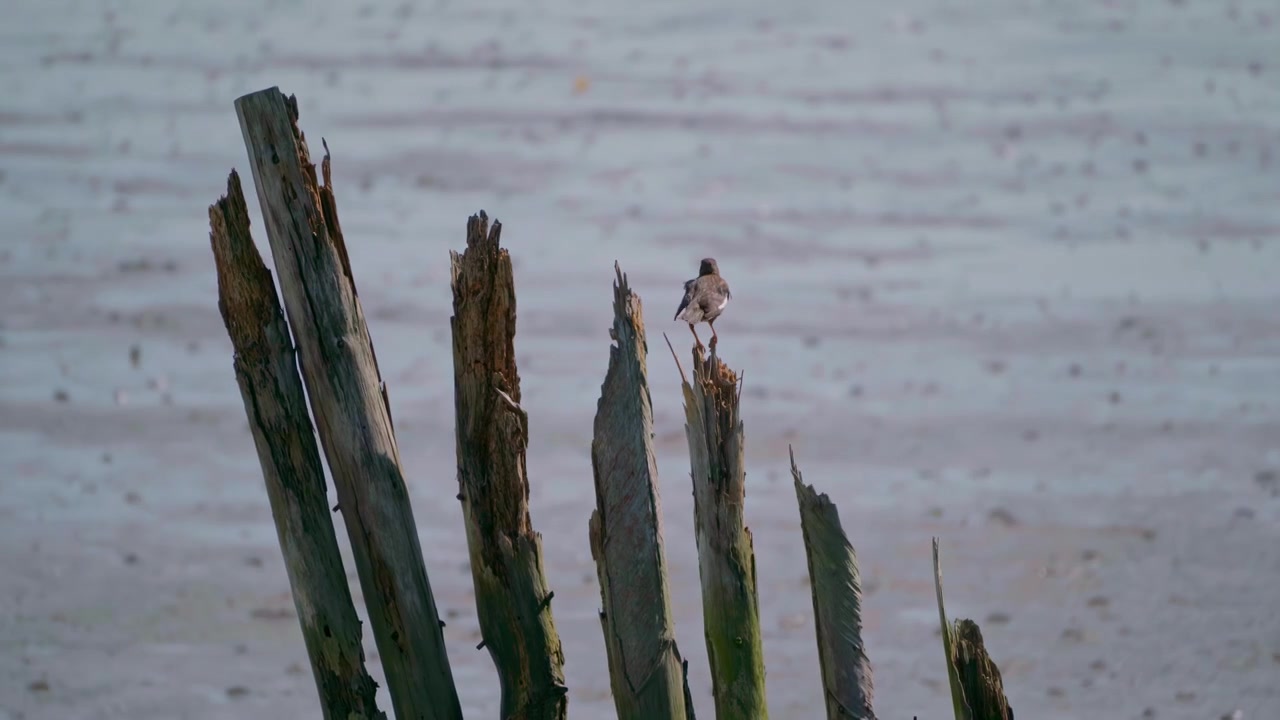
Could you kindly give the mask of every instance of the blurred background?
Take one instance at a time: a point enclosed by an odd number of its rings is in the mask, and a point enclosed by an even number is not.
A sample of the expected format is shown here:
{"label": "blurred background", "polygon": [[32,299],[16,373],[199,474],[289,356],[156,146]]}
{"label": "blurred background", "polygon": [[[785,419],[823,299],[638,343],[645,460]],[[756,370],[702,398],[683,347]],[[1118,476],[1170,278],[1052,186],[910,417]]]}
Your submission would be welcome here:
{"label": "blurred background", "polygon": [[[519,293],[518,357],[532,433],[528,457],[534,527],[542,533],[574,718],[612,717],[587,519],[594,504],[588,443],[609,347],[612,264],[617,259],[646,303],[659,464],[678,633],[700,714],[711,717],[679,379],[661,333],[687,354],[688,329],[669,319],[701,256],[716,256],[736,299],[718,325],[721,356],[745,373],[749,524],[755,536],[771,711],[776,718],[819,717],[823,706],[808,587],[786,448],[793,444],[804,477],[837,502],[864,572],[866,638],[881,718],[945,718],[950,712],[930,574],[929,537],[940,535],[949,614],[979,621],[1019,718],[1277,718],[1280,707],[1280,408],[1275,399],[1280,362],[1280,7],[1272,0],[905,0],[901,2],[443,2],[18,0],[5,5],[0,47],[0,719],[318,717],[319,708],[217,307],[206,210],[240,169],[260,247],[267,249],[232,101],[272,84],[296,96],[314,155],[326,137],[351,261],[389,393],[427,563],[467,717],[497,716],[497,679],[479,640],[455,479],[448,250],[464,247],[466,216],[482,208],[502,222]],[[380,677],[369,626],[364,645]]]}

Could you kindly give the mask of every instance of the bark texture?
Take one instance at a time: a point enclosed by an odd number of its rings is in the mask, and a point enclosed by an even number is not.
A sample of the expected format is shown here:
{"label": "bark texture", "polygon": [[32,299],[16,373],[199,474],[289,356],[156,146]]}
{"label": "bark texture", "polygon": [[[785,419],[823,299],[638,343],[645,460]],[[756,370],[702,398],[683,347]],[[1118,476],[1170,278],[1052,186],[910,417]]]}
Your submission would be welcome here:
{"label": "bark texture", "polygon": [[528,441],[528,417],[520,406],[521,394],[514,350],[516,303],[510,255],[499,246],[501,226],[496,220],[490,228],[484,212],[468,220],[466,252],[451,254],[454,315],[451,321],[454,355],[458,477],[482,638],[496,666],[502,687],[501,717],[505,719],[563,719],[568,711],[562,649],[550,608],[552,596],[543,570],[541,537],[533,530],[529,512],[525,453]]}
{"label": "bark texture", "polygon": [[297,126],[297,102],[273,87],[241,97],[235,103],[253,174],[289,322],[295,338],[312,411],[337,492],[397,719],[456,720],[462,716],[444,644],[443,632],[423,560],[394,434],[386,392],[357,294],[337,214],[327,153],[322,166],[324,184],[319,183],[304,137]]}
{"label": "bark texture", "polygon": [[862,599],[856,554],[841,525],[838,510],[825,494],[818,494],[812,486],[806,485],[791,453],[791,470],[798,501],[811,586],[817,640],[828,719],[833,720],[847,718],[874,720],[872,669],[862,640],[861,611]]}
{"label": "bark texture", "polygon": [[745,495],[744,432],[739,413],[741,390],[737,375],[717,357],[713,346],[710,356],[704,356],[701,346],[693,349],[692,381],[686,378],[681,368],[695,508],[695,530],[698,549],[705,632],[717,718],[748,720],[767,718],[764,666],[752,535],[743,522]]}
{"label": "bark texture", "polygon": [[590,542],[600,584],[602,604],[601,620],[608,658],[612,690],[619,720],[682,720],[695,717],[687,686],[687,663],[682,660],[675,640],[663,543],[660,494],[653,444],[653,413],[647,377],[647,346],[640,298],[632,292],[620,268],[615,264],[614,311],[609,362],[595,418],[592,457],[596,505],[590,521]]}
{"label": "bark texture", "polygon": [[234,369],[260,463],[301,629],[326,720],[386,720],[375,701],[376,685],[367,672],[361,640],[362,631],[349,588],[328,505],[324,475],[287,326],[278,302],[274,283],[251,237],[247,209],[237,172],[229,175],[227,194],[209,208],[211,244],[217,269],[219,308],[234,349]]}

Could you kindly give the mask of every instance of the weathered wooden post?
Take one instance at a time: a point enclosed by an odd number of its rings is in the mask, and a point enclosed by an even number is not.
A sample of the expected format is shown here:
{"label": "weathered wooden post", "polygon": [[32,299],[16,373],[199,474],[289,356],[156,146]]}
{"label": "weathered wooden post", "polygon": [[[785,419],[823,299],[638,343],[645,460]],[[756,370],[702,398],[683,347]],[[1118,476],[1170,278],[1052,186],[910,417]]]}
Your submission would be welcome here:
{"label": "weathered wooden post", "polygon": [[1003,691],[1002,680],[999,670],[986,651],[980,629],[976,622],[965,618],[955,622],[953,637],[955,656],[952,661],[956,666],[961,685],[965,688],[965,695],[973,720],[1013,720],[1014,716]]}
{"label": "weathered wooden post", "polygon": [[687,685],[687,663],[682,660],[675,640],[663,544],[661,509],[656,462],[652,441],[653,415],[647,376],[647,346],[640,298],[633,293],[619,267],[615,263],[614,318],[609,362],[595,418],[592,457],[596,505],[589,524],[589,536],[601,591],[602,606],[601,619],[609,665],[612,691],[619,720],[687,720],[695,716]]}
{"label": "weathered wooden post", "polygon": [[217,270],[219,307],[235,352],[233,365],[262,470],[298,617],[326,720],[386,719],[375,703],[376,685],[365,669],[361,625],[353,604],[327,502],[325,480],[287,326],[278,303],[274,282],[255,246],[249,230],[249,218],[238,174],[231,172],[226,195],[209,208],[211,244]]}
{"label": "weathered wooden post", "polygon": [[682,379],[695,508],[695,530],[698,549],[705,632],[717,717],[723,720],[755,720],[768,718],[754,555],[752,537],[743,520],[745,489],[744,434],[739,414],[740,388],[737,375],[718,358],[713,347],[709,357],[694,347],[691,383],[677,363]]}
{"label": "weathered wooden post", "polygon": [[828,716],[830,720],[849,718],[857,720],[874,720],[872,670],[861,635],[861,584],[855,551],[842,528],[837,508],[825,494],[818,494],[811,485],[805,485],[792,451],[790,458],[792,474],[800,510],[802,529],[811,584],[817,642]]}
{"label": "weathered wooden post", "polygon": [[550,608],[552,597],[543,569],[541,537],[533,530],[529,512],[525,452],[528,441],[528,417],[520,406],[521,394],[514,349],[516,302],[510,256],[499,246],[501,226],[496,220],[490,228],[484,212],[468,220],[466,252],[450,254],[455,315],[451,320],[454,355],[458,478],[482,639],[496,665],[502,688],[501,718],[527,720],[563,720],[568,710],[563,670],[563,653]]}
{"label": "weathered wooden post", "polygon": [[948,677],[956,720],[1014,720],[1014,715],[1003,692],[1001,676],[997,667],[987,654],[978,625],[971,620],[963,619],[952,625],[947,619],[942,594],[939,542],[935,537],[932,542],[933,556],[933,569],[944,651],[946,657]]}
{"label": "weathered wooden post", "polygon": [[337,491],[396,716],[400,719],[458,720],[461,711],[444,644],[442,628],[426,571],[403,475],[386,394],[358,298],[337,214],[327,153],[323,163],[324,185],[319,184],[303,134],[297,129],[297,103],[274,87],[241,97],[235,103],[253,174],[288,318],[301,357],[300,365],[322,444]]}

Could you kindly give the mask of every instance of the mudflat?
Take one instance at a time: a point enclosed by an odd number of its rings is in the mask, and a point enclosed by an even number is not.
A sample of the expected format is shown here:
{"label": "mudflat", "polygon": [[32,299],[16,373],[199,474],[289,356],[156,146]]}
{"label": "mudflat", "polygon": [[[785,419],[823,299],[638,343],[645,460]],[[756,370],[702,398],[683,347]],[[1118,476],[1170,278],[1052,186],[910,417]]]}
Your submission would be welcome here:
{"label": "mudflat", "polygon": [[352,265],[389,392],[422,542],[467,716],[494,717],[499,685],[479,640],[455,480],[448,251],[464,245],[466,216],[482,208],[504,223],[519,295],[517,349],[531,436],[528,458],[533,524],[542,533],[574,718],[612,716],[586,522],[594,504],[588,447],[606,357],[614,260],[645,301],[666,540],[678,634],[700,715],[711,717],[679,379],[661,333],[688,355],[688,328],[668,321],[701,257],[715,256],[735,298],[717,325],[722,357],[745,374],[749,522],[755,541],[772,716],[819,717],[823,705],[798,517],[786,459],[790,443],[807,480],[834,499],[860,557],[865,587],[865,632],[881,718],[944,718],[950,713],[930,575],[929,537],[941,537],[949,613],[979,621],[1019,718],[1272,718],[1280,716],[1280,314],[1280,58],[1280,12],[1271,1],[774,3],[357,3],[230,0],[208,5],[20,0],[7,6],[0,53],[0,719],[316,717],[319,709],[217,308],[206,213],[233,166],[251,183],[232,100],[272,84],[296,95],[313,152],[326,137]]}

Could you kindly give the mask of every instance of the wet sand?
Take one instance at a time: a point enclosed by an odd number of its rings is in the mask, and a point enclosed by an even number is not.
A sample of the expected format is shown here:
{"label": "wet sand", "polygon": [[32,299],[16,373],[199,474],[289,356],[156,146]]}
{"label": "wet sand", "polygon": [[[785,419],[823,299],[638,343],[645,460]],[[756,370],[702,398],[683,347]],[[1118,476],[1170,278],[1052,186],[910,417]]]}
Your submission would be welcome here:
{"label": "wet sand", "polygon": [[504,223],[519,292],[518,354],[531,430],[528,466],[576,719],[612,716],[586,525],[593,501],[588,443],[607,356],[613,260],[619,261],[646,303],[657,442],[677,629],[700,715],[711,716],[678,377],[660,333],[687,353],[687,328],[668,320],[699,257],[715,255],[736,296],[719,326],[722,356],[746,373],[747,518],[755,536],[771,711],[775,718],[819,717],[822,706],[808,590],[786,448],[793,444],[806,479],[835,500],[863,565],[867,643],[882,718],[945,718],[949,712],[929,567],[929,537],[941,536],[949,612],[979,620],[1019,718],[1274,718],[1280,710],[1280,409],[1274,399],[1280,364],[1280,158],[1280,11],[1270,2],[1142,2],[664,3],[581,8],[566,2],[396,4],[233,0],[217,6],[19,0],[0,37],[0,719],[316,717],[318,706],[217,309],[205,211],[233,166],[249,175],[232,100],[272,84],[297,95],[313,150],[327,137],[352,263],[389,391],[421,536],[467,717],[495,717],[498,685],[478,637],[454,474],[448,250],[463,246],[466,217],[482,207]]}

